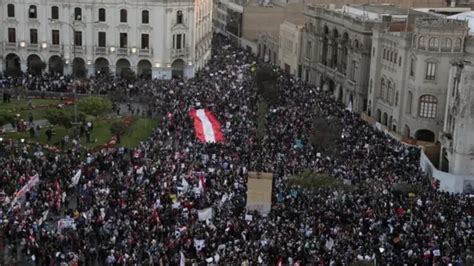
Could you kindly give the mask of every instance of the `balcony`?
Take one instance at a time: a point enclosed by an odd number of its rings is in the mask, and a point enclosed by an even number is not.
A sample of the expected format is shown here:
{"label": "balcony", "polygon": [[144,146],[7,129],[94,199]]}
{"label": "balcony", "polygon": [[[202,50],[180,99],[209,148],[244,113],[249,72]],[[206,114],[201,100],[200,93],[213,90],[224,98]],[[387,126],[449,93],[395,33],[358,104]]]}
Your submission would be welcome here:
{"label": "balcony", "polygon": [[49,49],[51,53],[57,53],[61,52],[61,45],[50,45]]}
{"label": "balcony", "polygon": [[117,51],[117,55],[120,56],[128,56],[128,48],[118,48]]}
{"label": "balcony", "polygon": [[95,54],[98,55],[107,55],[107,51],[108,51],[107,47],[97,47],[97,46],[93,49],[95,50]]}
{"label": "balcony", "polygon": [[189,54],[189,49],[187,48],[184,48],[180,49],[171,49],[171,56],[172,58],[187,57]]}
{"label": "balcony", "polygon": [[27,48],[27,51],[32,52],[38,52],[40,49],[40,45],[38,44],[29,44]]}
{"label": "balcony", "polygon": [[5,42],[5,50],[17,50],[17,44],[15,41],[14,43],[10,42]]}
{"label": "balcony", "polygon": [[139,56],[142,57],[148,57],[152,55],[152,49],[139,49]]}
{"label": "balcony", "polygon": [[73,45],[73,53],[76,54],[85,52],[85,48],[82,46],[75,45],[74,47]]}

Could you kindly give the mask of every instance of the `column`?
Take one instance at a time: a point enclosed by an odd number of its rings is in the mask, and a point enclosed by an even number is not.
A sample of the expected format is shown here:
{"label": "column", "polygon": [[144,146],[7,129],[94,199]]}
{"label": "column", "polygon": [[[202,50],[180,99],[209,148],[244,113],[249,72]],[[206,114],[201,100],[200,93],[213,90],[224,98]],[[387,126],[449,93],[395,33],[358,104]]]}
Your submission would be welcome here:
{"label": "column", "polygon": [[69,64],[65,64],[64,67],[64,72],[63,70],[64,75],[72,75],[72,65],[70,62]]}
{"label": "column", "polygon": [[26,62],[21,62],[20,67],[22,72],[26,73],[28,69],[27,64]]}
{"label": "column", "polygon": [[87,77],[95,76],[95,65],[91,63],[92,64],[88,64],[86,65],[87,73]]}
{"label": "column", "polygon": [[5,64],[3,59],[1,57],[0,59],[0,72],[1,74],[4,70],[4,64]]}

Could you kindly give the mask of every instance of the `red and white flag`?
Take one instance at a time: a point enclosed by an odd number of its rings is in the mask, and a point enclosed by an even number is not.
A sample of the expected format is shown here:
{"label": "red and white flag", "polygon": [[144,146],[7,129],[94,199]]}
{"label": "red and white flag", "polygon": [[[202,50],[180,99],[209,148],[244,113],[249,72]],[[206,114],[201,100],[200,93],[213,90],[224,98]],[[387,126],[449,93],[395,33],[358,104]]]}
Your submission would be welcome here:
{"label": "red and white flag", "polygon": [[209,110],[205,109],[192,109],[190,112],[190,116],[193,118],[194,122],[196,136],[202,143],[211,142],[211,143],[218,142],[223,142],[224,140],[223,134],[221,130],[221,126],[219,122],[213,114]]}

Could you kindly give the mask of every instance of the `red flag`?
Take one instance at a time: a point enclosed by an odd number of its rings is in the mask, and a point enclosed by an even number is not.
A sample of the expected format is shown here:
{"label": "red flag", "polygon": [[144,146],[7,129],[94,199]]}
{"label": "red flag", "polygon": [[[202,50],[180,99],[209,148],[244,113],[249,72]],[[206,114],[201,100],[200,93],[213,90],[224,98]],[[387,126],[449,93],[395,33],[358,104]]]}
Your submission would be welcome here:
{"label": "red flag", "polygon": [[199,175],[199,189],[201,192],[205,191],[206,187],[205,183],[205,179],[203,175],[201,175],[203,174]]}
{"label": "red flag", "polygon": [[194,122],[195,132],[196,136],[202,143],[211,142],[213,143],[218,142],[223,142],[224,140],[223,134],[221,130],[221,125],[217,119],[209,110],[205,109],[192,109],[189,114],[193,118]]}

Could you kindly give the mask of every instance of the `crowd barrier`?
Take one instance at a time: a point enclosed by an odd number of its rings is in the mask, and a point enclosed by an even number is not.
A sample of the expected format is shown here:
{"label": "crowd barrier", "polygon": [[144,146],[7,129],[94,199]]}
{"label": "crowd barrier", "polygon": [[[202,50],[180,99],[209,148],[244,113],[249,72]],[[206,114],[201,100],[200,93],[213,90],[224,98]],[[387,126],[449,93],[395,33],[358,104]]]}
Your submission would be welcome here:
{"label": "crowd barrier", "polygon": [[365,121],[376,129],[385,133],[389,136],[399,141],[403,144],[407,146],[416,146],[420,148],[420,157],[419,159],[421,168],[428,178],[439,180],[440,184],[439,189],[446,192],[453,193],[459,193],[474,194],[474,176],[464,175],[457,175],[441,171],[436,168],[427,156],[423,147],[416,145],[416,142],[412,144],[408,143],[400,136],[394,132],[389,131],[386,127],[376,121],[365,113],[361,114],[361,119]]}

